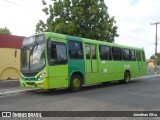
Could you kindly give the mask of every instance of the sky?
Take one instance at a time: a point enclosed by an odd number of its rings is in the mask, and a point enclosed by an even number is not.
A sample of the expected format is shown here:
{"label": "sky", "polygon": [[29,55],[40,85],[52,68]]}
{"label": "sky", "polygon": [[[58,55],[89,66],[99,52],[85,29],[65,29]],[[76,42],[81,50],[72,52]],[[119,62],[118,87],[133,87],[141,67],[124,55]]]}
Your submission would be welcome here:
{"label": "sky", "polygon": [[[115,43],[125,45],[142,48],[144,48],[146,53],[146,58],[148,58],[155,53],[155,35],[156,29],[155,25],[151,25],[151,23],[160,22],[160,0],[104,0],[108,8],[108,12],[111,17],[114,16],[115,18],[117,28],[118,26],[118,31],[119,37],[115,37]],[[42,11],[43,6],[41,2],[41,0],[0,0],[0,28],[2,28],[6,27],[11,31],[13,35],[25,36],[29,36],[35,34],[35,27],[38,22],[40,19],[45,20],[47,17]],[[160,43],[160,23],[158,26],[158,43]],[[158,52],[160,52],[160,44],[158,44],[157,49],[158,47]],[[49,1],[51,0],[47,0],[45,1]]]}

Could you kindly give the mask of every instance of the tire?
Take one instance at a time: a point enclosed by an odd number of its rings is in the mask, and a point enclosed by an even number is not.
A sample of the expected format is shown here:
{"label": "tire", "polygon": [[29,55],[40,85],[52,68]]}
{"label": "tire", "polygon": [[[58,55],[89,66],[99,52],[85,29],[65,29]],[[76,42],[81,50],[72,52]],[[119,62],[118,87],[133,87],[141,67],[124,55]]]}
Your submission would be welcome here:
{"label": "tire", "polygon": [[124,75],[124,79],[119,81],[120,83],[127,84],[130,82],[130,77],[131,79],[130,74],[127,70]]}
{"label": "tire", "polygon": [[70,90],[73,92],[77,92],[81,90],[82,88],[82,80],[81,76],[80,76],[76,74],[72,76],[70,86]]}

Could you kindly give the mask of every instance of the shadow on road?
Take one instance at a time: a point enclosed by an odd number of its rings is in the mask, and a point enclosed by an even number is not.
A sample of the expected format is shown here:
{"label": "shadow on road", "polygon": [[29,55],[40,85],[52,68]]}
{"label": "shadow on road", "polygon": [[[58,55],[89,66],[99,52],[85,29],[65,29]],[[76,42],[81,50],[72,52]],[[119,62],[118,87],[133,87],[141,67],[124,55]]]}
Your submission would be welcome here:
{"label": "shadow on road", "polygon": [[[83,86],[82,90],[78,92],[80,92],[81,93],[88,91],[97,90],[103,89],[101,88],[106,88],[106,89],[110,87],[125,86],[132,84],[139,83],[139,82],[143,82],[143,80],[135,79],[136,80],[131,80],[129,84],[124,84],[120,83],[117,81],[113,82],[99,83],[100,84],[87,85]],[[50,96],[53,95],[68,94],[76,94],[77,92],[72,92],[68,89],[66,88],[62,88],[64,89],[56,89],[46,90],[40,89],[26,92],[28,93],[37,94]]]}

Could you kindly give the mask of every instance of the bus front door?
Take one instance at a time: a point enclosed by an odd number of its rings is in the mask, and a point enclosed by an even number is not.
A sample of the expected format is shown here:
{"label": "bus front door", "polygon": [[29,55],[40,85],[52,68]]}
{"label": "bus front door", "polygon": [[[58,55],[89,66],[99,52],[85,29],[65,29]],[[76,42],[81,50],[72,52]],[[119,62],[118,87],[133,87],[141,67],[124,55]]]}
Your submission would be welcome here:
{"label": "bus front door", "polygon": [[50,48],[48,49],[49,59],[48,73],[49,75],[48,74],[48,78],[49,82],[48,80],[49,87],[50,89],[57,88],[68,87],[68,67],[67,58],[66,43],[64,42],[59,42],[60,40],[58,42],[56,41],[52,41],[50,44]]}
{"label": "bus front door", "polygon": [[98,71],[98,64],[96,52],[96,47],[98,46],[90,44],[85,44],[86,56],[86,66],[85,64],[86,70],[86,82],[87,84],[96,83],[99,79],[99,77],[97,73]]}

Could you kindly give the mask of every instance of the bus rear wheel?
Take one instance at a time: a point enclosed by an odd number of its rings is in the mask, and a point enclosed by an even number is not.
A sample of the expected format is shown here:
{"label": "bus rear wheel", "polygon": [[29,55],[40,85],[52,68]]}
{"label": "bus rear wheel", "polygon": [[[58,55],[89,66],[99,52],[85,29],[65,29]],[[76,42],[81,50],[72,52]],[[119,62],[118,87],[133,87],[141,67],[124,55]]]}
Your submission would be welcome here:
{"label": "bus rear wheel", "polygon": [[82,88],[82,80],[81,76],[77,75],[79,74],[74,74],[76,75],[73,75],[71,79],[70,90],[74,92],[80,91]]}
{"label": "bus rear wheel", "polygon": [[121,83],[128,84],[130,81],[131,76],[130,78],[130,72],[126,71],[124,75],[124,79],[119,81]]}

